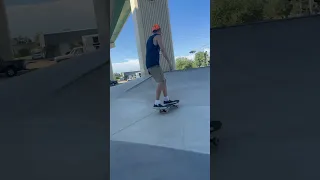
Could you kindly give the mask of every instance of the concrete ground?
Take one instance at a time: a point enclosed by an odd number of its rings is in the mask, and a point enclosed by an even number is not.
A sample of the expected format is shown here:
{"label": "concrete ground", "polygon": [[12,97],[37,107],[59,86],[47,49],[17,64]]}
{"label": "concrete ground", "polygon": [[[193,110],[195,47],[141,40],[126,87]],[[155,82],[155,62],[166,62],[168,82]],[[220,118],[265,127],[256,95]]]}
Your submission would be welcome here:
{"label": "concrete ground", "polygon": [[[76,179],[80,180],[85,179],[137,179],[141,180],[158,179],[210,179],[209,168],[213,179],[231,180],[244,177],[249,180],[263,179],[320,179],[317,167],[319,160],[319,118],[317,107],[319,100],[318,68],[314,65],[304,66],[308,71],[296,71],[300,68],[289,69],[281,76],[282,68],[273,69],[272,74],[267,70],[252,72],[245,69],[241,71],[234,65],[221,71],[217,70],[210,73],[209,67],[184,71],[167,73],[169,95],[173,99],[180,99],[180,107],[164,115],[152,109],[155,84],[152,79],[142,78],[110,88],[107,80],[109,68],[105,66],[73,83],[44,101],[36,107],[28,107],[18,112],[1,112],[0,130],[0,170],[0,179],[14,180],[19,179]],[[223,121],[220,147],[209,149],[209,118]],[[211,89],[209,82],[210,76],[214,83]],[[110,98],[110,117],[107,111]],[[110,138],[104,133],[110,131]],[[213,108],[210,115],[209,109],[211,105]],[[110,166],[108,155],[110,150]],[[209,98],[213,98],[210,105]],[[110,148],[106,142],[110,142]],[[110,168],[111,174],[107,173]]]}
{"label": "concrete ground", "polygon": [[320,123],[319,108],[320,96],[319,45],[318,41],[310,41],[310,39],[320,39],[320,16],[314,16],[294,19],[252,24],[230,28],[212,29],[210,37],[215,41],[211,46],[211,52],[214,56],[214,61],[212,61],[211,78],[212,83],[211,90],[212,105],[211,118],[223,121],[224,127],[221,132],[221,143],[219,148],[211,154],[211,161],[213,170],[212,179],[227,180],[239,179],[254,180],[278,180],[288,179],[293,180],[310,179],[314,180],[320,179],[319,166],[320,156],[319,152],[320,148]]}
{"label": "concrete ground", "polygon": [[36,69],[48,67],[57,63],[55,61],[45,60],[31,60],[26,62],[28,62],[27,66],[26,64],[26,69]]}
{"label": "concrete ground", "polygon": [[180,99],[179,109],[173,109],[166,114],[161,114],[152,108],[155,98],[155,91],[156,83],[150,78],[121,94],[115,94],[121,89],[123,89],[125,84],[111,88],[111,106],[110,128],[111,150],[110,154],[111,162],[111,179],[121,179],[125,180],[134,179],[164,179],[168,180],[181,179],[209,179],[210,175],[210,133],[209,129],[210,117],[210,111],[209,90],[210,86],[209,82],[210,72],[210,68],[203,68],[186,71],[166,73],[169,96],[173,99]]}
{"label": "concrete ground", "polygon": [[[320,138],[318,104],[320,100],[319,95],[319,87],[311,87],[300,85],[268,83],[261,79],[261,83],[241,85],[235,82],[234,86],[228,85],[220,86],[217,82],[216,90],[211,89],[219,95],[214,106],[216,109],[211,113],[216,113],[215,117],[224,122],[224,127],[221,132],[221,140],[220,147],[211,153],[211,161],[212,171],[211,176],[215,179],[232,180],[242,178],[249,180],[289,179],[293,180],[308,179],[320,179],[320,175],[318,169],[320,145],[319,140]],[[218,102],[221,106],[216,106]]]}
{"label": "concrete ground", "polygon": [[[29,60],[27,61],[26,70],[20,71],[17,73],[17,77],[18,76],[31,72],[31,71],[52,66],[53,65],[57,63],[55,61],[45,60]],[[6,80],[11,79],[7,77],[5,73],[0,73],[0,81]]]}
{"label": "concrete ground", "polygon": [[320,179],[320,175],[318,172],[318,164],[320,160],[320,134],[319,127],[320,125],[318,109],[320,100],[319,92],[320,86],[317,79],[320,77],[319,68],[319,60],[315,61],[296,61],[276,63],[265,63],[259,70],[256,64],[246,64],[241,61],[237,61],[237,63],[228,63],[216,65],[211,72],[211,76],[213,83],[211,89],[212,105],[211,117],[222,121],[223,125],[220,147],[211,153],[212,172],[211,175],[214,179],[232,180],[241,178],[249,180],[267,180],[272,179],[277,180],[288,179],[292,180],[309,179]]}
{"label": "concrete ground", "polygon": [[[0,140],[1,144],[0,153],[0,179],[15,180],[22,179],[45,180],[68,180],[72,179],[83,180],[92,179],[103,180],[108,179],[109,162],[108,157],[109,148],[108,143],[110,140],[107,134],[109,125],[109,114],[107,113],[109,94],[108,74],[109,68],[104,67],[94,72],[53,95],[49,98],[36,104],[31,107],[28,106],[16,108],[14,112],[4,112],[0,113],[1,117],[0,126]],[[5,102],[0,105],[5,107]]]}
{"label": "concrete ground", "polygon": [[[189,72],[175,72],[167,74],[170,94],[172,98],[181,99],[180,108],[163,115],[152,109],[154,98],[153,88],[155,84],[150,79],[146,80],[142,78],[110,88],[108,81],[109,66],[104,66],[52,95],[49,99],[40,102],[31,107],[16,108],[15,113],[5,112],[1,113],[0,129],[0,140],[1,144],[0,153],[0,179],[14,180],[19,179],[42,179],[53,180],[76,179],[80,180],[95,179],[119,179],[123,180],[130,179],[146,180],[155,179],[209,179],[210,174],[209,135],[209,69],[194,70]],[[107,112],[110,97],[111,119]],[[106,133],[110,124],[110,139]],[[110,141],[110,149],[106,143]]]}

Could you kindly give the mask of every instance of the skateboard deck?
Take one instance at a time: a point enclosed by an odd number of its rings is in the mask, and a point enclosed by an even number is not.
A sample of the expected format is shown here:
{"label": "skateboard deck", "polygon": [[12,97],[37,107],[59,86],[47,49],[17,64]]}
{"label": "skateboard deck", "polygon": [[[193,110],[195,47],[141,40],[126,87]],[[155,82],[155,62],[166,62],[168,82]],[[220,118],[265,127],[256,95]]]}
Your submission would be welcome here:
{"label": "skateboard deck", "polygon": [[170,112],[168,111],[172,108],[178,108],[179,100],[176,100],[175,103],[171,104],[166,106],[166,108],[162,109],[159,110],[160,113],[165,113]]}
{"label": "skateboard deck", "polygon": [[219,145],[219,132],[222,126],[222,123],[219,121],[211,121],[210,126],[210,143],[211,141],[212,145],[217,146]]}

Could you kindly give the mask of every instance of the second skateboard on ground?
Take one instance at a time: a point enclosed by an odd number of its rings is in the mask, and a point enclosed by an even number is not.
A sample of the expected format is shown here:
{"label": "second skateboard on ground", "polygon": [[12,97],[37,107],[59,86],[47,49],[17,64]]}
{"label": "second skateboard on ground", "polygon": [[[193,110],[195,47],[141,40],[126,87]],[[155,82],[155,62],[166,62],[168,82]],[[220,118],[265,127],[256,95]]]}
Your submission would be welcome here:
{"label": "second skateboard on ground", "polygon": [[211,143],[215,146],[218,146],[219,144],[219,138],[218,133],[220,130],[222,126],[222,123],[219,121],[211,121],[210,124],[210,139]]}

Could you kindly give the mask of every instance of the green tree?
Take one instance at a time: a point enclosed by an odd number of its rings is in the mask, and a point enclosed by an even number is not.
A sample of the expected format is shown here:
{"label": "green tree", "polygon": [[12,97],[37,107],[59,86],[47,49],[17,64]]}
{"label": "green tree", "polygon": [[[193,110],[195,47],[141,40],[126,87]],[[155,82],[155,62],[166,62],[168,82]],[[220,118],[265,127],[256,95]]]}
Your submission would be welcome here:
{"label": "green tree", "polygon": [[193,68],[193,61],[186,58],[177,58],[176,61],[176,69],[179,70],[184,70],[188,69]]}
{"label": "green tree", "polygon": [[195,55],[194,62],[195,67],[200,67],[207,66],[207,64],[208,56],[206,52],[199,51],[199,53],[198,51]]}
{"label": "green tree", "polygon": [[207,51],[204,52],[205,56],[205,66],[209,66],[210,64],[210,57]]}
{"label": "green tree", "polygon": [[297,7],[295,6],[296,2],[289,0],[266,0],[264,4],[264,15],[265,19],[282,19],[287,18],[290,16],[293,9]]}
{"label": "green tree", "polygon": [[[243,23],[247,23],[260,21],[274,19],[282,19],[299,16],[306,15],[310,14],[309,5],[310,0],[212,0],[211,3],[211,13],[210,15],[212,20],[211,27],[219,27],[230,26],[239,24]],[[320,12],[320,1],[314,1],[312,10],[314,14],[315,13]]]}
{"label": "green tree", "polygon": [[211,27],[217,27],[234,25],[239,23],[239,17],[243,8],[242,9],[242,4],[240,0],[211,0],[211,14],[210,12],[211,20]]}
{"label": "green tree", "polygon": [[264,6],[264,4],[262,0],[243,0],[244,9],[241,13],[239,17],[241,21],[241,23],[249,23],[253,22],[262,21],[264,18],[263,10]]}
{"label": "green tree", "polygon": [[244,23],[254,22],[263,20],[263,5],[264,0],[214,0],[214,2],[212,2],[211,15],[212,22],[211,27],[218,27],[229,26]]}
{"label": "green tree", "polygon": [[294,17],[301,16],[304,12],[303,8],[304,4],[303,4],[302,0],[293,0],[291,1],[292,7],[290,14],[290,17]]}

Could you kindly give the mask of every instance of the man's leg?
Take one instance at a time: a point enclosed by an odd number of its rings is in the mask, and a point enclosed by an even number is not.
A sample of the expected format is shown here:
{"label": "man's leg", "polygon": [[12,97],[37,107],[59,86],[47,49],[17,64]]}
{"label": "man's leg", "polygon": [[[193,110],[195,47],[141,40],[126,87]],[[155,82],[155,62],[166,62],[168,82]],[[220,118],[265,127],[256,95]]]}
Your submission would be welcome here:
{"label": "man's leg", "polygon": [[164,97],[168,97],[167,91],[166,78],[164,81],[162,90]]}
{"label": "man's leg", "polygon": [[162,73],[160,73],[163,80],[163,82],[161,86],[162,91],[164,96],[164,105],[168,105],[177,103],[179,101],[175,100],[173,101],[169,99],[168,93],[167,90],[166,80],[163,73],[161,69],[160,68],[161,72]]}
{"label": "man's leg", "polygon": [[163,91],[163,83],[161,82],[159,83],[158,84],[156,91],[156,100],[160,100],[160,96],[162,91]]}
{"label": "man's leg", "polygon": [[[167,91],[166,80],[165,78],[162,70],[161,67],[157,67],[159,68],[158,71],[158,81],[162,83],[158,83],[160,84],[159,90],[160,88],[163,93],[164,99],[164,101],[168,101],[169,99]],[[159,97],[160,99],[160,94]],[[161,92],[160,93],[161,95]]]}
{"label": "man's leg", "polygon": [[163,92],[164,85],[164,81],[163,74],[161,70],[160,66],[155,66],[153,67],[149,69],[148,68],[149,72],[154,79],[158,84],[156,90],[156,98],[155,102],[154,107],[162,107],[160,106],[164,107],[161,104],[160,98],[161,92]]}

